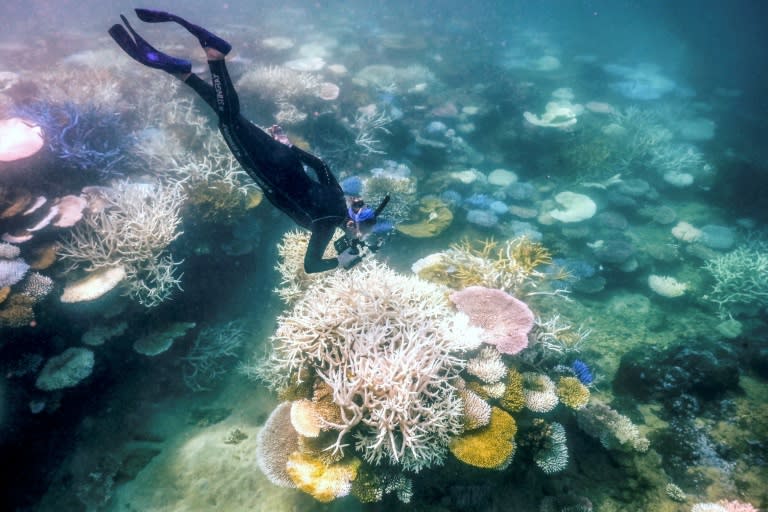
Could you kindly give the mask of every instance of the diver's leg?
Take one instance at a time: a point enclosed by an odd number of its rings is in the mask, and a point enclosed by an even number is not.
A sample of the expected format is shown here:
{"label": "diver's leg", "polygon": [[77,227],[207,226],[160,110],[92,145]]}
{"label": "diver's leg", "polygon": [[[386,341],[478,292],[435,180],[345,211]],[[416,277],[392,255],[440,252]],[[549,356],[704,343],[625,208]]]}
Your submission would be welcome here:
{"label": "diver's leg", "polygon": [[176,15],[161,11],[137,8],[135,11],[138,17],[143,21],[152,23],[161,22],[175,22],[181,25],[199,40],[202,47],[206,49],[211,48],[225,55],[232,49],[229,43],[199,26],[188,22],[184,19]]}
{"label": "diver's leg", "polygon": [[239,98],[227,69],[223,53],[207,47],[206,52],[215,95],[216,111],[219,116],[221,121],[227,124],[232,124],[237,122],[240,114]]}
{"label": "diver's leg", "polygon": [[133,59],[149,67],[160,69],[172,74],[183,74],[191,72],[191,62],[186,60],[172,57],[157,50],[148,43],[137,33],[133,29],[125,17],[121,15],[121,18],[128,30],[121,25],[117,24],[113,25],[108,31],[110,35],[121,48]]}
{"label": "diver's leg", "polygon": [[210,83],[200,78],[197,74],[189,73],[191,74],[177,75],[180,80],[190,87],[215,111],[217,111],[216,93],[214,88]]}

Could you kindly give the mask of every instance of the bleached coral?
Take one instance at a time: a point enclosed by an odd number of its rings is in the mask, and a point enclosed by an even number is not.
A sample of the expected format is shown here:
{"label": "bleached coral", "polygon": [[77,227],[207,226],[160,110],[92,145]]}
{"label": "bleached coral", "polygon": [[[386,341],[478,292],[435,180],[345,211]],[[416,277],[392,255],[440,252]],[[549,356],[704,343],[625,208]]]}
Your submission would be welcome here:
{"label": "bleached coral", "polygon": [[[292,230],[285,233],[277,247],[279,258],[276,268],[281,277],[281,284],[274,290],[286,304],[293,304],[297,299],[301,298],[310,285],[320,280],[324,277],[322,273],[307,274],[304,269],[304,259],[310,236],[309,231],[297,230]],[[329,244],[324,251],[323,258],[329,259],[335,257],[336,253],[333,244]],[[339,230],[333,238],[335,239],[342,234]]]}
{"label": "bleached coral", "polygon": [[178,228],[181,222],[180,210],[185,197],[180,187],[172,185],[139,184],[125,181],[116,184],[104,197],[107,207],[99,211],[92,211],[70,231],[70,237],[61,244],[60,256],[71,261],[73,267],[80,267],[89,272],[106,268],[125,267],[128,294],[146,307],[154,307],[169,298],[175,288],[180,288],[180,278],[174,274],[178,264],[166,252],[167,246],[181,234]]}
{"label": "bleached coral", "polygon": [[313,96],[318,93],[322,82],[317,75],[307,72],[294,70],[287,67],[271,65],[273,66],[258,66],[243,75],[237,82],[237,88],[247,92],[255,92],[265,99],[273,101],[288,101],[295,100],[304,96]]}
{"label": "bleached coral", "polygon": [[650,445],[649,440],[643,436],[631,420],[603,403],[593,402],[578,411],[577,416],[578,425],[586,433],[598,439],[605,448],[612,450],[634,451],[643,452],[647,451]]}
{"label": "bleached coral", "polygon": [[534,456],[534,461],[539,468],[546,474],[552,474],[564,470],[567,466],[569,458],[566,442],[566,438],[565,429],[562,424],[554,422],[546,426],[544,436],[543,446],[539,448]]}
{"label": "bleached coral", "polygon": [[528,409],[534,412],[541,413],[549,412],[557,406],[559,402],[555,384],[547,375],[538,373],[528,372],[522,373],[523,381],[523,392],[525,399],[525,404]]}
{"label": "bleached coral", "polygon": [[707,298],[718,305],[722,313],[739,308],[747,306],[762,308],[768,305],[768,244],[757,243],[753,246],[742,246],[731,252],[709,260],[705,263],[704,267],[711,275],[714,281],[712,289]]}
{"label": "bleached coral", "polygon": [[648,278],[648,284],[651,290],[657,294],[669,298],[673,298],[681,296],[684,294],[687,288],[687,284],[680,282],[672,276],[661,276],[651,274]]}
{"label": "bleached coral", "polygon": [[507,369],[502,360],[500,352],[493,346],[487,346],[482,349],[478,355],[468,360],[466,369],[467,373],[476,377],[486,383],[494,383],[503,379],[507,373]]}
{"label": "bleached coral", "polygon": [[433,284],[398,274],[381,264],[369,260],[349,272],[327,273],[311,287],[293,309],[279,318],[277,331],[272,338],[270,355],[250,370],[274,388],[286,388],[313,373],[330,386],[334,403],[341,408],[341,422],[325,426],[337,430],[336,438],[327,449],[341,452],[353,441],[358,454],[371,464],[390,463],[415,471],[443,462],[449,438],[462,430],[462,403],[453,385],[463,366],[463,360],[454,353],[464,347],[458,343],[462,333],[451,333],[453,315],[446,301],[444,290]]}
{"label": "bleached coral", "polygon": [[464,389],[459,392],[464,404],[464,424],[465,430],[473,430],[486,425],[490,422],[491,414],[491,407],[489,403],[484,400],[476,393],[468,389]]}

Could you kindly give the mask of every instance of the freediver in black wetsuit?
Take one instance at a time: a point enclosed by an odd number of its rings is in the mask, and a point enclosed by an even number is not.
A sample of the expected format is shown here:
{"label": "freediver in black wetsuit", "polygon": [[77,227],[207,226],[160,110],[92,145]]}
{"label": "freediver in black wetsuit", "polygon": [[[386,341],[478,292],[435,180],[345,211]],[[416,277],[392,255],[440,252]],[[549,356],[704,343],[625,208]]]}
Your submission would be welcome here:
{"label": "freediver in black wetsuit", "polygon": [[[191,62],[163,54],[150,45],[134,31],[125,17],[120,16],[127,29],[118,24],[112,26],[108,32],[117,43],[130,57],[147,66],[163,70],[181,79],[201,96],[205,102],[215,110],[219,118],[219,128],[229,148],[243,168],[261,188],[266,198],[275,206],[312,233],[304,260],[304,268],[307,273],[323,272],[341,266],[349,268],[361,260],[358,247],[388,200],[388,196],[376,210],[359,203],[347,205],[343,191],[328,167],[321,159],[292,145],[276,125],[267,133],[240,114],[239,100],[223,60],[232,48],[230,44],[200,27],[170,13],[143,9],[135,9],[137,16],[144,22],[177,22],[196,37],[206,52],[213,85],[209,84],[191,72]],[[336,258],[324,259],[323,254],[337,227],[345,228],[346,240],[337,240],[336,248],[339,253]],[[309,177],[302,164],[312,167],[317,176],[317,182]]]}

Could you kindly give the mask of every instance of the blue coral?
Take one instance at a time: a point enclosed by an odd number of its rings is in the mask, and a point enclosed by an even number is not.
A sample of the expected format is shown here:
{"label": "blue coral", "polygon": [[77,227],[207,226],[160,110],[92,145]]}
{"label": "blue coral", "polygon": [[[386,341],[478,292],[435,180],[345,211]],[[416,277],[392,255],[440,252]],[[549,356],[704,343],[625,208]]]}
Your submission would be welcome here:
{"label": "blue coral", "polygon": [[594,377],[590,369],[587,364],[582,361],[577,359],[572,362],[571,369],[574,374],[579,380],[582,384],[586,385],[590,385],[594,381]]}
{"label": "blue coral", "polygon": [[15,114],[30,120],[42,127],[51,153],[68,168],[84,171],[95,171],[104,177],[111,177],[119,173],[115,172],[115,166],[124,156],[124,151],[131,139],[119,114],[104,111],[92,106],[84,106],[71,103],[60,104],[40,101],[17,108]]}
{"label": "blue coral", "polygon": [[488,210],[490,206],[493,201],[493,199],[488,196],[484,194],[477,194],[473,194],[464,200],[465,205],[473,209],[477,209]]}

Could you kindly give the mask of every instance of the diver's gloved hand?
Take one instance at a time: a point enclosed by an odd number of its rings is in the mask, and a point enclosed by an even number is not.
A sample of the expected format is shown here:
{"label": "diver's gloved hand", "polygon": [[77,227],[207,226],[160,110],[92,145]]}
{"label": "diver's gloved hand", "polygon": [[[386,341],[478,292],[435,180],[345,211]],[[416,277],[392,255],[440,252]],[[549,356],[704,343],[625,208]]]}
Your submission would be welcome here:
{"label": "diver's gloved hand", "polygon": [[349,269],[353,267],[362,260],[361,254],[354,247],[350,247],[338,254],[337,259],[340,266],[345,269]]}

